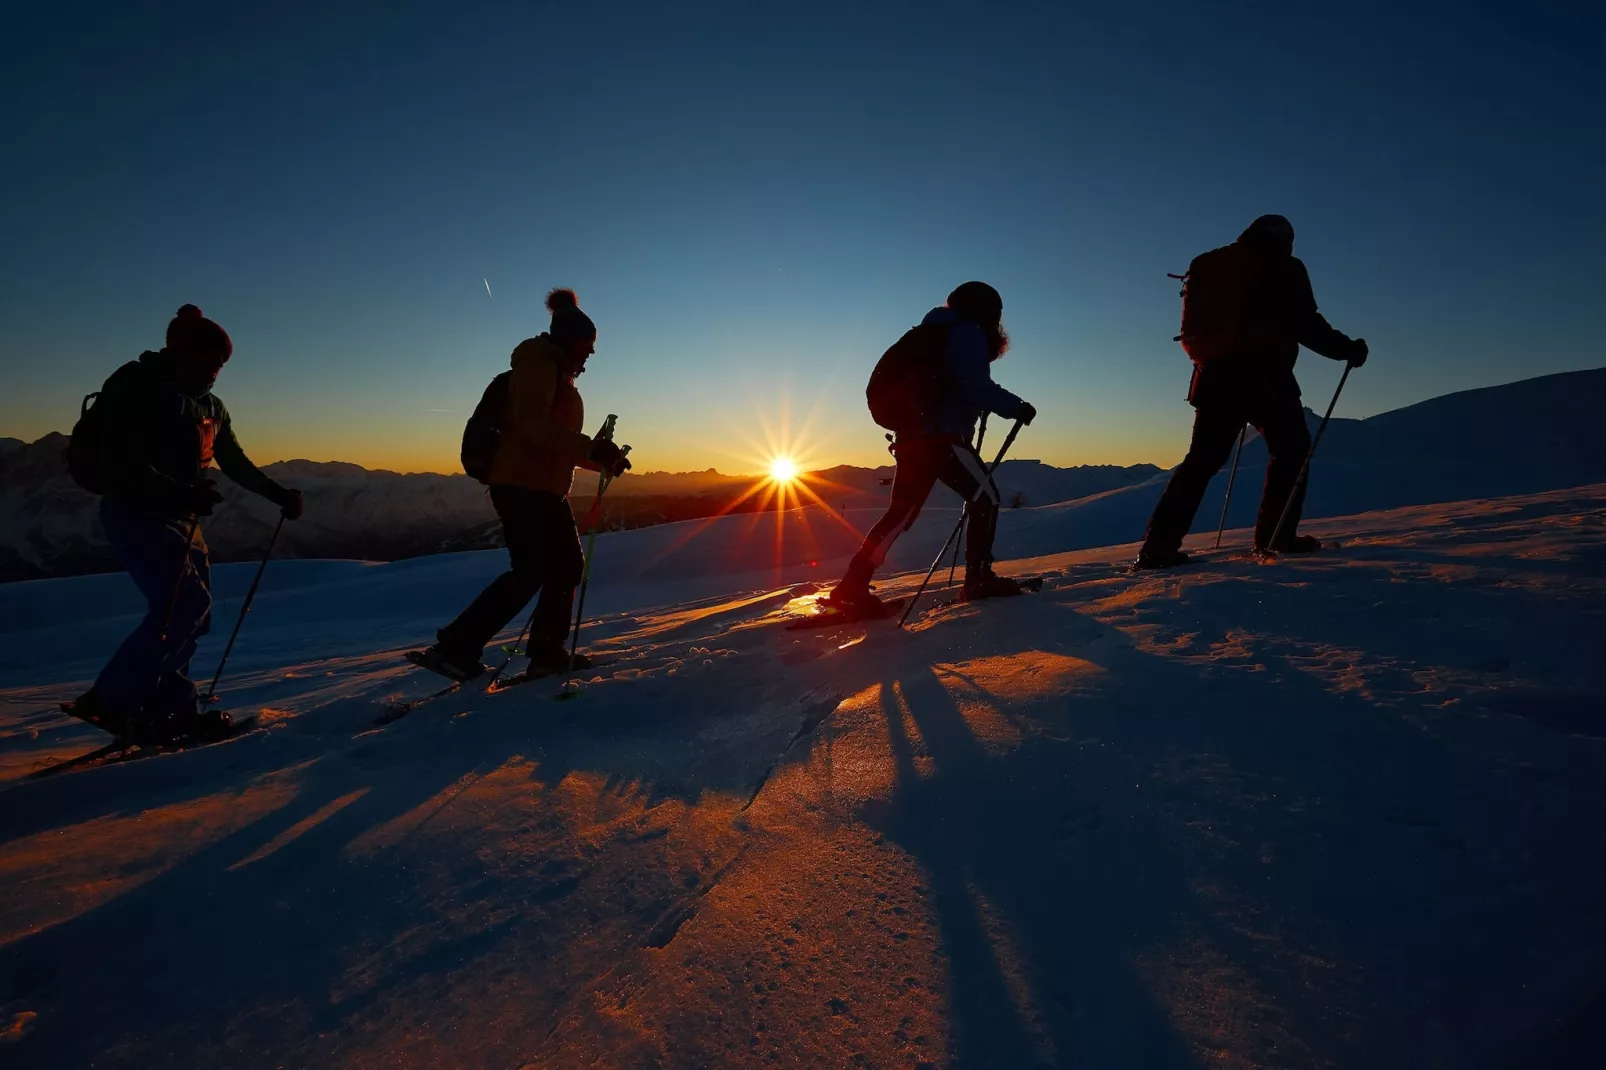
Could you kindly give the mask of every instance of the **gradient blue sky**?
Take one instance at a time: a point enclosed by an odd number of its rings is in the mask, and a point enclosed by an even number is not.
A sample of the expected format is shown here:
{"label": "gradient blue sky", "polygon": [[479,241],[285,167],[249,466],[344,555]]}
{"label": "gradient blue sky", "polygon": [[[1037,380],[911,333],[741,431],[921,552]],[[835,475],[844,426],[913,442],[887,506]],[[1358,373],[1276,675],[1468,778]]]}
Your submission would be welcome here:
{"label": "gradient blue sky", "polygon": [[[861,392],[875,357],[956,283],[976,276],[1001,289],[1015,348],[994,371],[1043,413],[1017,450],[1055,463],[1177,461],[1190,424],[1175,282],[1164,277],[1268,210],[1292,217],[1322,307],[1337,327],[1370,340],[1374,361],[1352,379],[1339,413],[1363,416],[1454,390],[1604,363],[1600,262],[1606,254],[1606,98],[1601,18],[1581,5],[1239,4],[754,4],[368,5],[371,14],[163,5],[160,12],[54,6],[7,14],[0,61],[7,163],[0,175],[0,434],[26,438],[69,427],[79,400],[120,362],[157,346],[172,310],[191,300],[231,330],[237,353],[219,384],[247,449],[261,461],[294,456],[453,471],[462,420],[516,342],[546,326],[540,300],[552,284],[572,285],[601,328],[598,353],[581,384],[592,423],[614,410],[642,468],[756,470],[770,434],[818,465],[886,460]],[[1340,368],[1307,354],[1300,363],[1309,403],[1321,407]]]}

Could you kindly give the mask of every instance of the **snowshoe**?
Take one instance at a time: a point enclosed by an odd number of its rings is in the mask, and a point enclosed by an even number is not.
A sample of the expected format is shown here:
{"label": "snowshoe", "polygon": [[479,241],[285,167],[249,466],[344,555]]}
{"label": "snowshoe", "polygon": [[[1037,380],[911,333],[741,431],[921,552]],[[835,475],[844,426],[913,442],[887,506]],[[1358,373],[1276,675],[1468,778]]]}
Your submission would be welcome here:
{"label": "snowshoe", "polygon": [[1323,544],[1317,537],[1306,535],[1297,535],[1282,540],[1270,550],[1257,545],[1254,551],[1255,555],[1261,557],[1270,557],[1285,554],[1295,555],[1318,552],[1325,548]]}
{"label": "snowshoe", "polygon": [[409,651],[405,656],[412,663],[459,683],[474,679],[486,672],[486,666],[474,655],[464,655],[444,649],[437,644],[422,651]]}
{"label": "snowshoe", "polygon": [[523,673],[533,678],[560,673],[571,670],[582,670],[592,667],[593,661],[587,655],[576,652],[571,659],[568,649],[560,644],[550,647],[532,646],[530,653],[530,663]]}
{"label": "snowshoe", "polygon": [[978,596],[967,597],[962,589],[957,595],[939,599],[928,606],[922,613],[926,615],[964,603],[989,598],[1010,597],[1041,591],[1046,578],[1040,575],[1013,579],[995,576],[990,579],[1000,581],[1007,585],[1013,585],[1012,592],[1005,586],[993,587],[994,593],[984,593]]}
{"label": "snowshoe", "polygon": [[73,701],[60,703],[60,710],[114,736],[120,736],[127,730],[128,720],[123,714],[105,708],[101,703],[96,689],[92,688]]}
{"label": "snowshoe", "polygon": [[208,743],[227,738],[234,733],[235,727],[231,717],[225,710],[205,709],[173,714],[130,719],[121,736],[136,745],[160,747]]}
{"label": "snowshoe", "polygon": [[[93,751],[27,773],[27,780],[40,779],[71,771],[124,762],[180,751],[232,739],[257,728],[258,716],[252,715],[236,720],[221,711],[205,711],[194,718],[168,717],[155,722],[134,720],[128,733]],[[177,730],[180,720],[188,723],[192,731],[205,733],[184,735]]]}
{"label": "snowshoe", "polygon": [[1153,550],[1143,549],[1128,570],[1134,572],[1149,570],[1160,570],[1174,568],[1190,564],[1190,557],[1179,550]]}
{"label": "snowshoe", "polygon": [[[534,661],[525,669],[493,683],[489,689],[492,694],[526,683],[565,673],[564,660],[548,658],[538,662]],[[612,659],[596,660],[577,652],[572,662],[572,668],[577,671],[584,670],[607,664]]]}
{"label": "snowshoe", "polygon": [[884,601],[870,592],[868,588],[839,584],[831,593],[816,600],[814,612],[791,621],[787,626],[789,630],[826,627],[863,620],[885,619],[894,616],[903,605],[903,599]]}

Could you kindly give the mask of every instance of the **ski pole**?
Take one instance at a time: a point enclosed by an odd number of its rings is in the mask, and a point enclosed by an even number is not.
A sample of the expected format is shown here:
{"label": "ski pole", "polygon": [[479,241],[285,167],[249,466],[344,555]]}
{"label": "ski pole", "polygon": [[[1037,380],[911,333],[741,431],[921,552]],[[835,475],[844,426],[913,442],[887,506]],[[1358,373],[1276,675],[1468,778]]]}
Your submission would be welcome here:
{"label": "ski pole", "polygon": [[[575,620],[573,627],[569,657],[565,669],[565,678],[562,688],[556,698],[565,700],[578,692],[571,689],[574,662],[578,648],[578,640],[583,619],[584,604],[587,591],[597,532],[600,525],[600,508],[603,496],[613,477],[611,473],[605,470],[599,476],[598,491],[591,511],[589,532],[585,549],[581,580],[578,593]],[[611,440],[617,417],[610,413],[600,436]],[[625,447],[620,453],[627,454],[630,447]]]}
{"label": "ski pole", "polygon": [[216,696],[216,688],[244,621],[249,611],[272,553],[286,520],[282,512],[271,537],[261,563],[249,588],[230,638],[209,686],[207,695],[202,699],[203,703],[215,702]]}
{"label": "ski pole", "polygon": [[[906,623],[915,605],[942,561],[946,556],[949,545],[960,533],[964,521],[963,517],[945,542],[917,591],[909,600],[904,612],[897,623],[900,628]],[[992,473],[997,469],[1024,424],[1022,420],[1017,419],[1003,443],[987,472],[990,482]],[[983,485],[975,493],[980,494],[987,488]]]}
{"label": "ski pole", "polygon": [[1214,548],[1219,550],[1221,544],[1230,501],[1247,432],[1247,423],[1241,430],[1224,498],[1220,522],[1218,526],[1218,533]]}
{"label": "ski pole", "polygon": [[[964,540],[963,529],[955,545],[948,582],[949,587],[953,586],[958,561],[962,551]],[[988,413],[983,412],[976,440],[975,447],[979,453],[984,440],[987,426]],[[961,512],[960,525],[962,530],[968,516],[969,504],[968,499],[964,504]]]}
{"label": "ski pole", "polygon": [[533,620],[538,608],[538,602],[536,607],[532,607],[531,613],[512,648],[504,648],[508,656],[504,661],[494,672],[486,685],[487,690],[491,689],[497,682],[511,663],[514,657],[519,656],[521,652],[528,655],[528,649],[524,645],[528,634],[533,626]]}
{"label": "ski pole", "polygon": [[1337,401],[1354,366],[1346,362],[1346,367],[1314,437],[1310,448],[1297,477],[1292,486],[1271,540],[1266,549],[1266,553],[1275,554],[1282,533],[1300,489],[1306,481],[1313,457],[1329,422]]}

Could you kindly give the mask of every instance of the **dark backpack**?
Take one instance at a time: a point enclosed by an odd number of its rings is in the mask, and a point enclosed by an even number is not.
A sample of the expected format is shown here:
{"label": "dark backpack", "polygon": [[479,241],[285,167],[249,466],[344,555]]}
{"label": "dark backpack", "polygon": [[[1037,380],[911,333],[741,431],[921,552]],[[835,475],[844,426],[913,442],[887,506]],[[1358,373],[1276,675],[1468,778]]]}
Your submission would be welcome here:
{"label": "dark backpack", "polygon": [[64,453],[69,474],[80,487],[94,494],[104,494],[108,488],[104,462],[105,452],[105,410],[96,404],[101,392],[93,392],[84,397],[80,416],[74,425]]}
{"label": "dark backpack", "polygon": [[491,465],[502,442],[504,421],[509,399],[512,371],[505,371],[494,377],[486,388],[479,403],[464,428],[460,453],[461,466],[468,475],[483,483],[487,483]]}
{"label": "dark backpack", "polygon": [[1260,273],[1259,266],[1251,250],[1239,243],[1212,250],[1195,257],[1183,278],[1181,333],[1176,337],[1195,364],[1206,364],[1244,353],[1250,343],[1251,319],[1255,311],[1252,306]]}
{"label": "dark backpack", "polygon": [[935,414],[939,405],[951,391],[951,377],[946,360],[947,324],[924,324],[910,329],[884,353],[873,370],[866,389],[867,401],[872,417],[878,425],[895,432],[907,432],[923,429]]}

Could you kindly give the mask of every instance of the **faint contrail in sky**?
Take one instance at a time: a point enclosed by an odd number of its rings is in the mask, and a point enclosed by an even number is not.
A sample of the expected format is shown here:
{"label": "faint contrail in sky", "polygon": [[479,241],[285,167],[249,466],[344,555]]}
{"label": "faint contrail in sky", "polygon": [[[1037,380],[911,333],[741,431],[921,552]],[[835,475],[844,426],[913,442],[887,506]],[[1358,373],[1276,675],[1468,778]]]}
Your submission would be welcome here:
{"label": "faint contrail in sky", "polygon": [[452,410],[437,408],[430,408],[425,410],[428,412],[435,413],[448,413]]}
{"label": "faint contrail in sky", "polygon": [[494,299],[488,279],[482,278],[487,292],[488,297]]}

